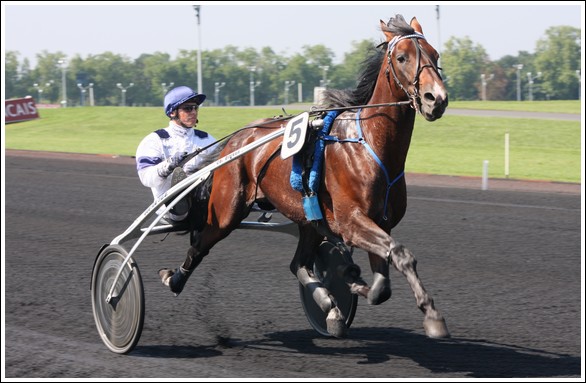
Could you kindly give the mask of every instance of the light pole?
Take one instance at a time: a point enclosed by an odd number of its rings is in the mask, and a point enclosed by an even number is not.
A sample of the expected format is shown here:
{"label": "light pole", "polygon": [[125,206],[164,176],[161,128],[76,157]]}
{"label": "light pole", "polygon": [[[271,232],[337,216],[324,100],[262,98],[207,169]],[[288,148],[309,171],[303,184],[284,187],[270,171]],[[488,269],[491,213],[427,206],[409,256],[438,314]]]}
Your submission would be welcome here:
{"label": "light pole", "polygon": [[227,84],[224,82],[215,82],[214,86],[215,104],[217,107],[219,104],[219,98],[220,88],[224,87]]}
{"label": "light pole", "polygon": [[120,90],[121,88],[122,100],[121,106],[126,106],[126,93],[127,89],[131,88],[134,84],[133,83],[129,83],[128,87],[123,87],[121,83],[117,83],[116,85]]}
{"label": "light pole", "polygon": [[438,50],[439,58],[437,64],[438,67],[441,67],[440,63],[441,59],[441,45],[440,30],[441,32],[440,25],[440,6],[438,5],[436,5],[436,13],[438,32]]}
{"label": "light pole", "polygon": [[250,80],[249,84],[250,88],[250,106],[254,106],[255,104],[254,94],[255,92],[255,88],[259,86],[262,83],[259,81],[254,82],[254,73],[256,70],[256,66],[249,66],[248,68],[250,71]]}
{"label": "light pole", "polygon": [[486,91],[486,87],[488,82],[490,81],[494,78],[494,74],[492,74],[487,78],[485,74],[481,74],[482,90],[482,100],[485,101],[487,100]]}
{"label": "light pole", "polygon": [[80,106],[84,106],[85,100],[85,94],[86,90],[81,83],[77,83],[77,86],[80,90]]}
{"label": "light pole", "polygon": [[319,66],[319,68],[323,70],[323,78],[320,82],[322,83],[320,85],[324,87],[324,88],[327,87],[327,71],[329,70],[329,66]]}
{"label": "light pole", "polygon": [[536,76],[532,77],[532,73],[530,72],[527,73],[528,81],[529,101],[533,101],[533,87],[534,79],[535,79],[541,76],[541,72],[538,72]]}
{"label": "light pole", "polygon": [[198,93],[201,94],[203,93],[202,76],[201,53],[201,36],[200,19],[201,5],[194,5],[193,7],[196,13],[198,30],[198,35],[199,45],[197,53],[197,67]]}
{"label": "light pole", "polygon": [[[38,93],[38,98],[37,103],[42,103],[42,93],[44,92],[44,88],[39,85],[38,83],[34,83],[33,86],[37,89]],[[51,84],[52,83],[48,82],[45,84],[45,88],[47,88],[51,86]]]}
{"label": "light pole", "polygon": [[575,71],[578,79],[578,85],[579,83],[578,92],[578,100],[582,99],[581,98],[581,90],[582,92],[581,85],[581,71],[579,70],[577,70]]}
{"label": "light pole", "polygon": [[164,95],[167,95],[166,94],[170,88],[174,86],[174,82],[170,82],[167,86],[167,83],[164,82],[162,83],[161,84],[163,92]]}
{"label": "light pole", "polygon": [[[81,106],[85,106],[85,94],[87,90],[92,88],[93,87],[93,83],[91,83],[86,87],[85,87],[80,83],[78,83],[77,86],[80,90],[81,94]],[[90,95],[90,105],[94,106],[93,105],[93,95]]]}
{"label": "light pole", "polygon": [[521,101],[521,75],[520,73],[523,67],[523,64],[517,64],[512,66],[517,69],[517,101]]}
{"label": "light pole", "polygon": [[288,103],[288,99],[289,87],[293,86],[295,83],[295,81],[287,81],[289,80],[285,81],[285,86],[284,90],[285,90],[284,104],[287,105]]}
{"label": "light pole", "polygon": [[65,59],[61,59],[57,62],[61,65],[62,71],[62,97],[61,106],[63,107],[67,107],[66,83],[66,61]]}
{"label": "light pole", "polygon": [[40,88],[38,83],[34,83],[33,86],[37,89],[38,93],[37,103],[41,103],[41,101],[43,90],[44,89]]}

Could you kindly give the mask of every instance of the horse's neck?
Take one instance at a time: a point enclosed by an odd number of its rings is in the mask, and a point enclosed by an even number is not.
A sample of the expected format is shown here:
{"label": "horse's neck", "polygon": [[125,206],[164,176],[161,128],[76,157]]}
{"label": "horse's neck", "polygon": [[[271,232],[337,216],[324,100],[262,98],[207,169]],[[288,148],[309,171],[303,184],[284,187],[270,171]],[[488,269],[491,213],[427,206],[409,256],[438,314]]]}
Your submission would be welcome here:
{"label": "horse's neck", "polygon": [[374,105],[385,104],[390,105],[363,109],[363,118],[368,121],[370,128],[368,134],[372,135],[372,142],[378,143],[375,145],[388,152],[385,157],[390,156],[394,162],[400,161],[402,167],[406,159],[407,153],[409,147],[415,120],[415,111],[410,105],[398,105],[399,102],[409,101],[408,95],[388,76],[384,65],[379,72],[377,83],[369,100],[368,105]]}
{"label": "horse's neck", "polygon": [[[398,166],[403,168],[405,163],[410,143],[414,125],[415,117],[415,111],[408,105],[393,105],[381,107],[364,108],[361,113],[361,124],[364,136],[367,142],[374,147],[376,152],[382,157],[390,160],[389,166]],[[368,104],[393,103],[397,101],[377,100],[374,96]]]}

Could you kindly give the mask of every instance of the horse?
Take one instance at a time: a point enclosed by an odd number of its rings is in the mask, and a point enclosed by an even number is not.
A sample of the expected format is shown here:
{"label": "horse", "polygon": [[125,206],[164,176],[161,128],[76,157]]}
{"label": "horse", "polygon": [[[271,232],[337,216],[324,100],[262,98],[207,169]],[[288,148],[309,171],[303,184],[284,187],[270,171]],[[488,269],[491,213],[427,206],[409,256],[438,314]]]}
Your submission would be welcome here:
{"label": "horse", "polygon": [[[271,206],[299,226],[299,241],[290,266],[291,271],[304,286],[312,285],[318,293],[313,295],[320,308],[327,314],[328,332],[335,337],[345,337],[347,333],[343,315],[312,270],[318,247],[325,237],[334,238],[350,248],[358,248],[367,252],[373,276],[372,286],[368,286],[359,276],[351,277],[348,283],[353,294],[366,298],[369,304],[378,305],[392,297],[389,271],[391,263],[406,278],[414,294],[417,306],[424,314],[423,327],[428,338],[450,337],[445,320],[435,307],[433,299],[426,291],[416,271],[416,259],[410,251],[391,236],[391,231],[401,220],[406,212],[407,196],[404,170],[417,112],[430,122],[442,117],[448,104],[448,97],[438,65],[439,54],[426,40],[421,26],[414,16],[409,23],[398,13],[386,23],[380,19],[380,27],[386,40],[377,46],[366,60],[356,88],[349,90],[326,90],[321,115],[337,110],[328,134],[314,135],[307,139],[309,146],[323,145],[322,164],[314,195],[307,195],[321,214],[311,220],[304,205],[302,193],[292,187],[290,175],[294,169],[294,156],[284,159],[278,155],[282,148],[282,140],[273,140],[215,170],[207,203],[207,214],[187,253],[185,261],[175,272],[165,269],[161,274],[163,280],[176,294],[180,293],[189,277],[214,245],[228,236],[249,214],[254,205]],[[224,157],[282,127],[283,119],[260,119],[233,134],[223,146],[220,156]]]}

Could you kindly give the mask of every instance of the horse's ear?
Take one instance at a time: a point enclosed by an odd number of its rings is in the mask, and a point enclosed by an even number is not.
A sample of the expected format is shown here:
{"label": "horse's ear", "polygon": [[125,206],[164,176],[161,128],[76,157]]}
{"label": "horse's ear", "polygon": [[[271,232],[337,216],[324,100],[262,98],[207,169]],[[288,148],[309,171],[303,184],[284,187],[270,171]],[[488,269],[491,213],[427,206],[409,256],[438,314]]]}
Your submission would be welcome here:
{"label": "horse's ear", "polygon": [[387,42],[389,42],[394,36],[395,35],[388,31],[388,27],[386,23],[381,19],[380,21],[380,25],[381,29],[386,37]]}
{"label": "horse's ear", "polygon": [[421,26],[415,17],[414,16],[411,20],[410,25],[416,31],[420,33],[421,34],[423,34],[422,28]]}

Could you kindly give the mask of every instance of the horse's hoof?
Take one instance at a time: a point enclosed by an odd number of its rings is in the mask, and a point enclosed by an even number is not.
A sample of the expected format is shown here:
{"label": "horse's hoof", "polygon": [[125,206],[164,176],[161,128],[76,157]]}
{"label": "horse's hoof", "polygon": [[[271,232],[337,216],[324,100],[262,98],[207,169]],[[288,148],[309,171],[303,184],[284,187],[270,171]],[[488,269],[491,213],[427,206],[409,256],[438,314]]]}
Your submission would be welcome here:
{"label": "horse's hoof", "polygon": [[169,269],[160,269],[158,273],[160,277],[162,282],[165,286],[169,287],[170,283],[170,280],[174,273],[174,271]]}
{"label": "horse's hoof", "polygon": [[423,322],[423,326],[427,336],[431,338],[449,338],[450,336],[445,320],[443,318],[437,319],[426,318]]}
{"label": "horse's hoof", "polygon": [[163,284],[170,288],[171,292],[172,292],[177,296],[181,293],[191,273],[190,271],[185,270],[181,267],[178,269],[173,270],[167,269],[159,269],[159,275]]}
{"label": "horse's hoof", "polygon": [[346,338],[348,331],[348,327],[346,326],[344,317],[341,312],[337,307],[333,307],[330,311],[326,319],[327,328],[327,332],[334,337],[339,338]]}

